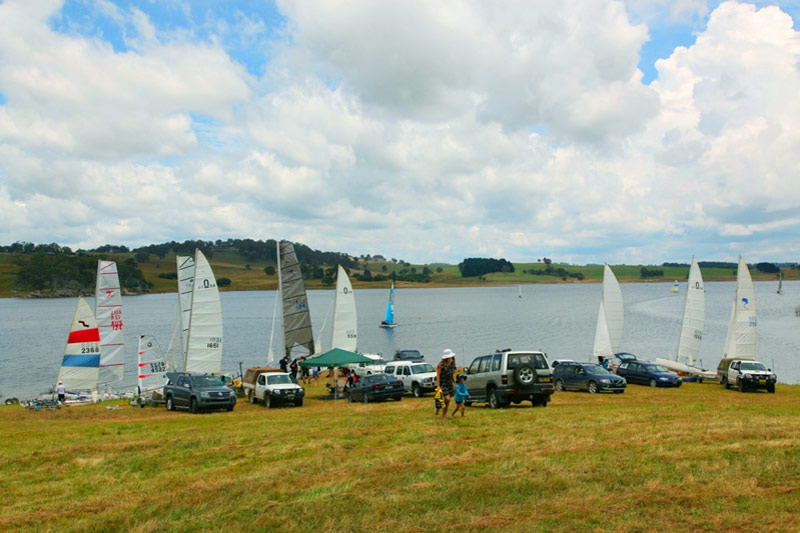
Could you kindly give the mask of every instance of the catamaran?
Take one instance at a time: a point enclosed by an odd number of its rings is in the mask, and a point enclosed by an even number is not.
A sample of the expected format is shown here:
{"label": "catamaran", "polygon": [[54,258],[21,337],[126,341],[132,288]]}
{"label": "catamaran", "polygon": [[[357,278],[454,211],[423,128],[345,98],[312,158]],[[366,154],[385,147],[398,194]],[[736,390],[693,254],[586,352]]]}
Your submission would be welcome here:
{"label": "catamaran", "polygon": [[730,359],[756,360],[757,314],[755,295],[752,279],[748,267],[740,255],[737,273],[737,280],[736,293],[730,317],[723,355],[723,360]]}
{"label": "catamaran", "polygon": [[279,290],[282,306],[284,349],[284,354],[290,358],[294,349],[298,347],[308,353],[303,355],[311,355],[315,353],[315,348],[307,298],[302,274],[293,244],[287,241],[281,241],[277,244],[278,260]]}
{"label": "catamaran", "polygon": [[[147,394],[161,390],[167,381],[166,370],[167,372],[167,363],[159,345],[154,336],[147,335],[143,335],[139,337],[138,354],[138,394],[142,401]],[[140,405],[145,405],[141,401]]]}
{"label": "catamaran", "polygon": [[607,360],[614,356],[619,350],[623,332],[623,304],[620,286],[613,272],[606,263],[604,270],[601,302],[599,309],[593,352],[593,361]]}
{"label": "catamaran", "polygon": [[216,280],[207,259],[201,250],[197,249],[194,258],[187,256],[176,256],[178,275],[178,305],[175,330],[167,351],[167,365],[174,371],[180,370],[199,373],[220,374],[223,351],[223,320],[221,302]]}
{"label": "catamaran", "polygon": [[394,285],[394,281],[392,281],[385,316],[383,320],[380,324],[380,327],[385,328],[393,328],[398,325],[394,322],[394,296],[395,290]]}
{"label": "catamaran", "polygon": [[342,266],[338,265],[337,274],[336,291],[331,341],[331,349],[339,348],[353,352],[357,352],[357,316],[355,296],[349,277]]}
{"label": "catamaran", "polygon": [[124,345],[122,307],[122,299],[117,266],[114,261],[98,260],[95,299],[95,314],[100,336],[100,355],[98,385],[106,385],[124,380]]}
{"label": "catamaran", "polygon": [[656,358],[655,362],[671,370],[690,375],[695,375],[699,378],[715,378],[715,372],[698,368],[697,363],[703,336],[705,317],[705,292],[702,275],[697,260],[693,256],[687,284],[687,292],[681,324],[681,330],[676,354],[674,359]]}
{"label": "catamaran", "polygon": [[87,391],[96,400],[100,365],[100,335],[95,316],[91,308],[83,298],[79,297],[61,362],[57,382],[62,382],[71,396]]}

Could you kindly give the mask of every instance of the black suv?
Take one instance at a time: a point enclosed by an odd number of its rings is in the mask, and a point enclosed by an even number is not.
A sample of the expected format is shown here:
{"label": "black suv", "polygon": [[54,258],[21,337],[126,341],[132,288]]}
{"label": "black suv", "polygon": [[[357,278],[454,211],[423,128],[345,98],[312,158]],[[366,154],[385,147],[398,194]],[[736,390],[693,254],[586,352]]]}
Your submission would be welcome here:
{"label": "black suv", "polygon": [[425,362],[424,357],[419,350],[398,350],[395,352],[394,359],[396,361],[404,361],[421,362]]}
{"label": "black suv", "polygon": [[225,409],[232,412],[236,403],[236,395],[219,376],[208,374],[196,374],[185,372],[167,372],[168,383],[164,387],[164,396],[167,410],[188,409],[193,413],[198,413],[205,410],[216,409]]}
{"label": "black suv", "polygon": [[493,354],[477,357],[467,369],[468,378],[466,384],[473,402],[487,402],[491,408],[506,407],[510,402],[519,403],[524,400],[530,400],[534,406],[546,407],[553,393],[552,371],[544,353],[540,351],[518,351],[504,350]]}
{"label": "black suv", "polygon": [[624,393],[627,384],[625,379],[610,372],[601,366],[596,364],[564,361],[553,370],[554,383],[556,390],[561,391],[569,389],[586,390],[590,393],[595,393],[601,391],[612,391],[616,393]]}

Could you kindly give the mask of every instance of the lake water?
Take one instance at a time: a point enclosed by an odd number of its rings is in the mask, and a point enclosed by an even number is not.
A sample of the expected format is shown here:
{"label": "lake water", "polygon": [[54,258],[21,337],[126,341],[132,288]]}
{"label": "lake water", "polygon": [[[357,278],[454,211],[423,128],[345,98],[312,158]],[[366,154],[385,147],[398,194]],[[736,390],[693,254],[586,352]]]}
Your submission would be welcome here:
{"label": "lake water", "polygon": [[[357,289],[359,351],[392,356],[397,349],[419,349],[434,365],[445,347],[456,351],[458,365],[467,365],[475,356],[501,349],[542,349],[552,358],[587,360],[592,350],[601,290],[601,284],[522,285],[523,298],[519,298],[517,286],[493,287],[397,289],[395,301],[397,328],[388,330],[377,327],[385,311],[388,289]],[[77,299],[0,299],[0,396],[28,398],[49,390],[55,381]],[[681,284],[679,293],[670,293],[671,283],[622,283],[625,321],[622,349],[648,359],[675,353],[685,297],[685,284]],[[795,307],[800,304],[800,282],[784,282],[782,295],[776,294],[776,282],[755,282],[759,321],[757,358],[775,370],[781,383],[800,383],[800,317],[795,315]],[[275,291],[223,292],[224,342],[223,372],[238,375],[239,360],[244,368],[266,364],[275,295]],[[125,380],[114,388],[121,391],[134,389],[138,335],[154,334],[165,351],[174,330],[177,301],[175,293],[123,297],[126,351]],[[706,368],[715,368],[721,356],[736,283],[732,282],[706,283],[706,323],[701,358]],[[331,307],[334,290],[308,292],[313,328],[317,337]],[[330,348],[330,316],[321,334],[323,349]],[[278,321],[273,353],[281,353]]]}

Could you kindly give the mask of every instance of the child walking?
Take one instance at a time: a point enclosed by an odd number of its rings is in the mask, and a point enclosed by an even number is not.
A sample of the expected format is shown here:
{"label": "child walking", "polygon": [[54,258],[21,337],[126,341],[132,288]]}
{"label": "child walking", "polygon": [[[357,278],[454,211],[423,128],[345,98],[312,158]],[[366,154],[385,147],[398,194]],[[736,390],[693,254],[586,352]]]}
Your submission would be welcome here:
{"label": "child walking", "polygon": [[441,390],[437,389],[434,397],[435,409],[435,416],[438,416],[443,406],[443,395]]}
{"label": "child walking", "polygon": [[456,388],[454,398],[456,406],[451,415],[453,418],[460,409],[462,418],[465,414],[465,402],[471,398],[466,387],[465,382],[468,377],[464,374],[458,374],[456,378]]}

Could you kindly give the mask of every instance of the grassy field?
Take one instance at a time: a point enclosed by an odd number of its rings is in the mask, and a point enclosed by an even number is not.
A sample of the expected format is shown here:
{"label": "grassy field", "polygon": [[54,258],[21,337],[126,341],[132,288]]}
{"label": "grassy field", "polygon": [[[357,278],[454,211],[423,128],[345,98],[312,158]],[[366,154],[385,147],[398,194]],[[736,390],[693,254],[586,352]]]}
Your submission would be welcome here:
{"label": "grassy field", "polygon": [[198,530],[275,531],[800,531],[800,386],[779,386],[777,394],[726,392],[718,384],[704,383],[662,391],[632,385],[624,395],[557,394],[546,409],[520,405],[495,412],[479,405],[468,409],[465,419],[433,420],[433,400],[406,398],[399,403],[357,404],[320,400],[323,384],[309,386],[305,407],[268,409],[241,402],[234,412],[193,415],[153,408],[106,410],[119,402],[33,413],[18,406],[0,406],[3,437],[0,442],[1,531],[194,531]]}

